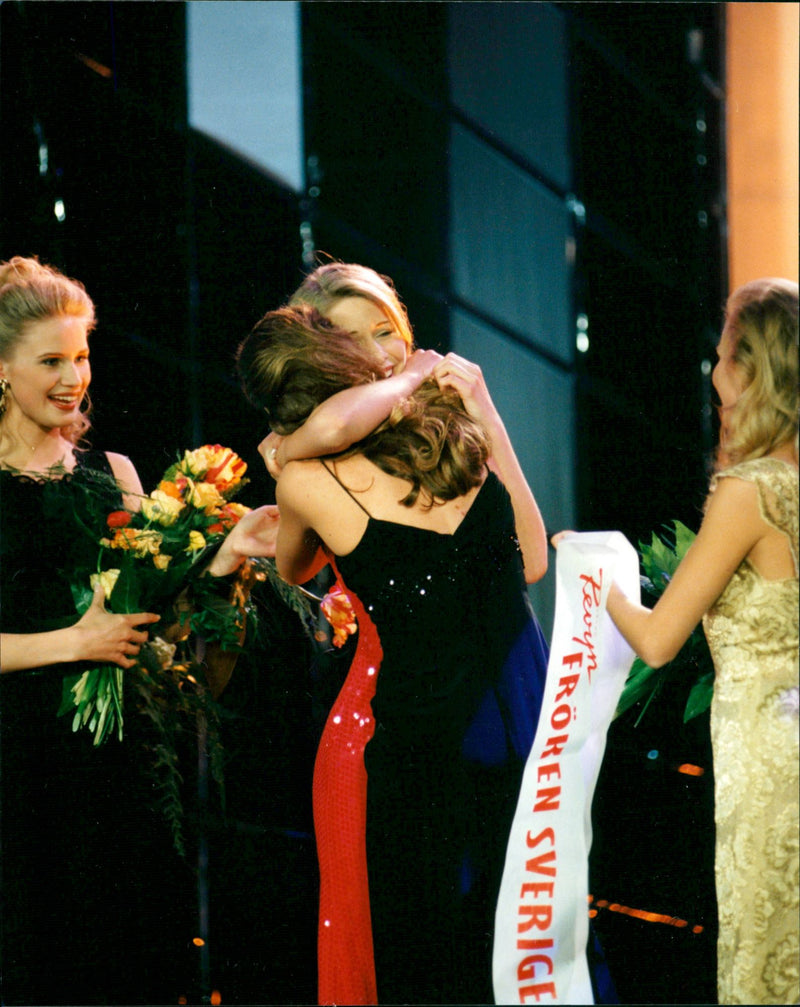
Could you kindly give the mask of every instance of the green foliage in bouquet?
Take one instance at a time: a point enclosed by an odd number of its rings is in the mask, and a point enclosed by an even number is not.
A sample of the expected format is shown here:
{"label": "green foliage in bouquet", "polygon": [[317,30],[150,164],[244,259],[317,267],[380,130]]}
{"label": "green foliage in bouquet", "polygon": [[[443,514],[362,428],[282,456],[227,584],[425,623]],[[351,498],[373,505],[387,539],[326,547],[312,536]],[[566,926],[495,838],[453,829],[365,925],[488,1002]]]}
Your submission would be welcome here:
{"label": "green foliage in bouquet", "polygon": [[[103,590],[108,610],[119,613],[153,611],[162,617],[150,639],[169,643],[176,623],[188,632],[197,632],[200,623],[213,630],[210,639],[236,646],[246,615],[241,606],[229,603],[218,607],[216,620],[205,614],[207,597],[197,585],[213,551],[248,509],[230,500],[243,484],[244,462],[230,450],[216,445],[185,452],[183,459],[168,468],[157,489],[142,499],[140,510],[119,509],[103,514],[95,513],[94,506],[104,506],[108,496],[87,494],[78,518],[88,534],[96,536],[98,527],[105,526],[97,542],[99,548],[95,571],[74,570],[71,587],[78,614],[85,614],[99,585]],[[73,712],[73,731],[86,727],[93,733],[95,746],[101,744],[114,732],[121,741],[123,730],[123,706],[119,666],[91,667],[66,683],[61,713]],[[192,584],[200,604],[176,607],[179,597]]]}
{"label": "green foliage in bouquet", "polygon": [[108,509],[109,486],[89,488],[77,505],[76,520],[97,549],[95,569],[77,567],[71,574],[71,589],[79,615],[90,607],[96,589],[102,586],[107,610],[119,613],[156,612],[160,617],[129,670],[115,665],[93,665],[65,679],[59,715],[72,715],[72,731],[90,730],[94,745],[105,744],[113,735],[123,740],[125,682],[138,710],[151,723],[150,743],[154,781],[177,848],[183,850],[178,738],[193,732],[205,742],[212,777],[222,786],[223,751],[219,739],[220,708],[213,699],[208,656],[211,647],[233,655],[241,651],[246,629],[255,630],[256,613],[250,591],[256,581],[268,581],[284,603],[307,625],[312,611],[304,593],[281,580],[271,559],[249,559],[233,577],[217,578],[202,575],[213,554],[248,508],[231,501],[244,482],[245,463],[233,452],[216,444],[189,451],[167,470],[155,491],[142,498],[140,510]]}
{"label": "green foliage in bouquet", "polygon": [[[713,692],[714,672],[713,664],[702,626],[698,625],[675,658],[660,669],[654,669],[637,657],[633,664],[617,706],[616,717],[640,701],[645,701],[637,720],[638,724],[651,703],[667,682],[678,679],[693,682],[684,711],[684,723],[709,709]],[[665,589],[696,535],[679,521],[674,521],[671,528],[666,524],[662,538],[653,532],[650,544],[639,542],[640,561],[643,574],[640,581],[646,596],[654,605]]]}

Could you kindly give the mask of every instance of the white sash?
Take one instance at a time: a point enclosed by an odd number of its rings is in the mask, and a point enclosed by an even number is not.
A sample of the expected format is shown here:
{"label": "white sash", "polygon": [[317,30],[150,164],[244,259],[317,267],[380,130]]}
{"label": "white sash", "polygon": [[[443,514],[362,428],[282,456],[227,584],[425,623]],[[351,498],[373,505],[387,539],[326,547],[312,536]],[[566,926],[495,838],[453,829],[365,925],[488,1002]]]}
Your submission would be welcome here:
{"label": "white sash", "polygon": [[634,656],[604,611],[608,588],[613,579],[630,599],[640,600],[639,564],[636,551],[620,532],[574,534],[563,540],[557,550],[555,619],[545,690],[535,739],[525,767],[517,808],[510,834],[496,914],[493,960],[494,997],[497,1004],[545,1003],[578,1005],[594,1003],[585,952],[588,938],[588,855],[591,842],[591,805],[609,726]]}

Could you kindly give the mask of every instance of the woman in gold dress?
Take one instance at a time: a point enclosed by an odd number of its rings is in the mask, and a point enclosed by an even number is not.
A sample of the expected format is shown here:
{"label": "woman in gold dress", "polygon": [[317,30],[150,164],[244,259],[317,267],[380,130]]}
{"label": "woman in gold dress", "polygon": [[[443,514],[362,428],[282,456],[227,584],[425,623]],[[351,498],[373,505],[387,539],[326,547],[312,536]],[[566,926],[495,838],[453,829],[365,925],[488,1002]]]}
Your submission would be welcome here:
{"label": "woman in gold dress", "polygon": [[716,883],[719,908],[718,993],[719,1004],[793,1004],[799,1002],[798,953],[798,284],[779,279],[760,279],[737,289],[729,299],[712,381],[720,399],[721,433],[717,464],[700,532],[657,605],[651,610],[630,602],[615,585],[609,593],[608,611],[625,638],[647,664],[657,668],[673,659],[701,617],[716,668],[711,718],[715,777]]}

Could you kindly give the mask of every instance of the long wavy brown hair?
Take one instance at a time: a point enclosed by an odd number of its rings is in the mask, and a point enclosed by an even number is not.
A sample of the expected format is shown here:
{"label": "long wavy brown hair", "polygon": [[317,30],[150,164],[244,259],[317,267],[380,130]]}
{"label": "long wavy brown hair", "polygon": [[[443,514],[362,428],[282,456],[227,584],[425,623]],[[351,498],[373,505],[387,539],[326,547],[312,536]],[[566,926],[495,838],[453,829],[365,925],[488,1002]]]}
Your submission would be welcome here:
{"label": "long wavy brown hair", "polygon": [[[256,325],[238,349],[237,364],[243,390],[252,404],[266,412],[272,430],[285,435],[297,429],[322,401],[341,390],[381,378],[370,355],[346,332],[336,327],[314,308],[299,305],[268,312]],[[488,440],[483,428],[467,414],[460,396],[429,379],[415,393],[397,405],[390,416],[375,431],[337,457],[361,453],[390,475],[401,477],[412,484],[402,503],[412,507],[422,495],[426,507],[460,496],[480,484],[489,453]]]}

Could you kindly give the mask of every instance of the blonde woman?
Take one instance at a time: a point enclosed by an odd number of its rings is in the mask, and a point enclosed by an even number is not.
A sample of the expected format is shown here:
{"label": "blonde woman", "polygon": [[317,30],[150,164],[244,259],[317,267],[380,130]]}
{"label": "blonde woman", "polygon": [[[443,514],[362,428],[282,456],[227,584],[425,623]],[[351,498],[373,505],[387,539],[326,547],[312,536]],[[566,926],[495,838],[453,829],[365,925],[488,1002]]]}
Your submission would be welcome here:
{"label": "blonde woman", "polygon": [[[69,581],[73,568],[96,562],[96,545],[86,542],[78,527],[85,493],[106,494],[108,511],[136,505],[143,490],[133,465],[124,455],[90,450],[79,443],[88,431],[89,336],[95,325],[95,306],[82,284],[34,258],[18,256],[0,264],[0,704],[0,846],[3,887],[0,941],[3,953],[2,1001],[17,1004],[169,1003],[177,997],[194,962],[183,959],[193,901],[193,883],[187,865],[176,860],[148,775],[141,769],[143,717],[126,716],[125,739],[94,749],[89,731],[71,732],[71,717],[57,717],[65,679],[93,661],[130,668],[157,616],[151,613],[115,614],[105,611],[102,588],[85,614],[78,619]],[[241,561],[227,540],[213,560],[211,574],[229,574]],[[239,538],[259,519],[249,516]]]}
{"label": "blonde woman", "polygon": [[715,780],[716,884],[719,909],[718,992],[720,1004],[796,1004],[800,996],[798,981],[798,286],[788,280],[768,278],[746,284],[730,295],[712,380],[720,400],[721,434],[717,463],[700,533],[653,610],[632,603],[613,585],[610,591],[607,610],[629,644],[650,666],[660,667],[675,656],[699,620],[703,620],[716,671],[711,716]]}

